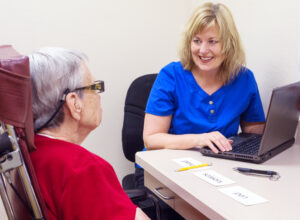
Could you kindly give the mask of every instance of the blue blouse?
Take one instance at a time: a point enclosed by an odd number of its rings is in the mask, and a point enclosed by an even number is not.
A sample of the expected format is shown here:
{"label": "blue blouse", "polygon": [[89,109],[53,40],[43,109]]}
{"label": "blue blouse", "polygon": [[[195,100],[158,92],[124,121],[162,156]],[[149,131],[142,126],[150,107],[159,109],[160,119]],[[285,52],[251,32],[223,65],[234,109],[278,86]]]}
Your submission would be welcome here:
{"label": "blue blouse", "polygon": [[180,62],[172,62],[162,69],[158,75],[156,80],[152,88],[145,111],[147,113],[159,116],[167,116],[172,115],[169,133],[174,134],[188,134],[205,133],[215,131],[221,132],[224,136],[229,137],[237,133],[239,128],[240,120],[251,122],[265,122],[265,117],[257,85],[253,74],[248,68],[242,68],[237,77],[228,84],[223,86],[211,95],[208,95],[198,84],[190,71],[184,70]]}

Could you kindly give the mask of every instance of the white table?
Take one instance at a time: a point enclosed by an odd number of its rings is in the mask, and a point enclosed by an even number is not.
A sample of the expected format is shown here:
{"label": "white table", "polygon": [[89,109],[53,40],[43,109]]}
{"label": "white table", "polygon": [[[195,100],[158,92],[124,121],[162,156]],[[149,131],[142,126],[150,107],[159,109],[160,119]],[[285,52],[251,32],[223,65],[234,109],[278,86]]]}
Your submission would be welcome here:
{"label": "white table", "polygon": [[[196,150],[156,150],[136,153],[136,162],[144,168],[145,172],[145,186],[152,190],[157,187],[163,187],[162,193],[168,196],[174,196],[175,199],[165,200],[171,207],[187,219],[226,219],[247,220],[245,219],[288,220],[296,220],[300,219],[300,146],[298,142],[290,148],[262,164],[256,164],[206,157]],[[250,206],[246,206],[225,195],[218,190],[219,187],[214,186],[202,180],[197,176],[192,173],[198,170],[192,170],[180,172],[175,172],[176,169],[180,168],[180,165],[171,159],[184,157],[191,157],[203,163],[210,162],[214,164],[211,169],[235,181],[231,186],[237,185],[241,186],[269,200],[268,202]],[[247,176],[232,170],[233,167],[245,167],[257,169],[272,170],[277,171],[282,177],[277,181],[272,181],[265,177]]]}

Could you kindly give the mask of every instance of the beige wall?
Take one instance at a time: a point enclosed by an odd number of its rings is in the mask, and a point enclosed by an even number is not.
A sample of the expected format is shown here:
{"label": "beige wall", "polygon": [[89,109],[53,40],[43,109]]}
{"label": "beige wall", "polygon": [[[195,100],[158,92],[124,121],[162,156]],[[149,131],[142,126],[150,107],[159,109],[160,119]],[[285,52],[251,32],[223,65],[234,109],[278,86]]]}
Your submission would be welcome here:
{"label": "beige wall", "polygon": [[[28,53],[39,46],[57,46],[81,50],[89,56],[89,67],[97,79],[105,80],[106,86],[106,91],[102,96],[102,105],[104,110],[103,123],[86,140],[83,145],[91,151],[99,155],[111,163],[115,169],[119,179],[128,173],[133,171],[133,165],[124,158],[122,151],[121,140],[124,100],[128,86],[138,76],[149,73],[157,72],[170,61],[177,60],[177,47],[183,26],[193,8],[203,1],[189,0],[151,0],[91,0],[87,1],[65,0],[29,0],[25,1],[0,1],[0,25],[1,29],[0,44],[11,44],[22,53]],[[299,80],[298,44],[299,28],[298,15],[299,8],[297,0],[290,0],[287,5],[284,1],[262,0],[226,0],[222,1],[231,9],[242,38],[248,59],[248,67],[254,71],[260,90],[265,109],[267,109],[272,87]],[[0,210],[0,220],[4,216],[4,212]]]}

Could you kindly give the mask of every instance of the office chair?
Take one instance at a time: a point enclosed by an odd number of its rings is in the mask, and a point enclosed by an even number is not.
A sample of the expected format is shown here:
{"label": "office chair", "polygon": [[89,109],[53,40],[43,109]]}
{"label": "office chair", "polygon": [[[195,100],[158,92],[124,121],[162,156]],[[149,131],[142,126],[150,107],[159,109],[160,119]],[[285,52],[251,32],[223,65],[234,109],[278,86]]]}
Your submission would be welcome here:
{"label": "office chair", "polygon": [[[143,150],[144,146],[143,139],[143,127],[144,123],[145,109],[149,94],[153,84],[156,78],[157,74],[148,74],[137,78],[132,82],[127,92],[125,101],[124,114],[124,118],[122,132],[122,141],[123,151],[126,158],[131,162],[135,162],[135,153]],[[135,179],[134,174],[129,174],[122,179],[122,185],[125,191],[134,203],[139,206],[149,215],[149,210],[152,210],[155,206],[155,215],[156,219],[160,219],[160,209],[159,205],[158,200],[155,195],[149,192],[146,188],[142,189],[137,189],[135,185]],[[140,194],[143,196],[136,196]]]}
{"label": "office chair", "polygon": [[[124,114],[124,118],[122,132],[122,141],[123,151],[126,158],[131,162],[135,162],[135,153],[143,150],[144,146],[143,137],[143,129],[144,123],[145,109],[150,92],[153,84],[156,78],[157,74],[149,74],[138,77],[131,84],[127,92],[125,101]],[[132,177],[126,176],[125,179]]]}
{"label": "office chair", "polygon": [[10,46],[0,46],[0,194],[9,220],[20,220],[35,219],[44,220],[48,219],[45,203],[41,194],[29,154],[29,152],[35,150],[34,141],[31,87],[29,65],[29,61],[28,57],[21,55]]}
{"label": "office chair", "polygon": [[[131,162],[135,162],[135,153],[143,150],[144,146],[143,137],[143,133],[145,110],[147,102],[151,89],[158,74],[146,74],[135,79],[130,85],[126,95],[124,111],[124,118],[122,132],[122,140],[123,152],[126,158]],[[151,217],[158,219],[163,219],[182,220],[183,218],[176,212],[161,200],[153,193],[145,187],[141,189],[135,185],[135,174],[127,174],[122,180],[122,186],[134,203],[140,206],[146,214],[147,214]],[[143,194],[143,196],[137,196],[136,192]],[[155,210],[153,210],[153,205],[154,203]],[[127,193],[131,191],[135,191],[132,193]],[[138,199],[131,198],[131,196],[132,196]],[[155,212],[155,216],[153,216],[153,212]],[[151,202],[149,202],[149,197]]]}

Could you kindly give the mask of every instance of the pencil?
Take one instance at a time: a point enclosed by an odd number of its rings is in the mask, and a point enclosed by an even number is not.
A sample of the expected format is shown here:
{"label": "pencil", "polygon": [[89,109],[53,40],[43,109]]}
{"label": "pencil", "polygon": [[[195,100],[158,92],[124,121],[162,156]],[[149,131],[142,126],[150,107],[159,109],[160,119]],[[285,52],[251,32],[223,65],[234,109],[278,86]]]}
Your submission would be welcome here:
{"label": "pencil", "polygon": [[204,163],[206,164],[201,164],[187,167],[181,168],[175,171],[177,172],[184,171],[188,170],[202,167],[210,166],[213,164],[211,163]]}

